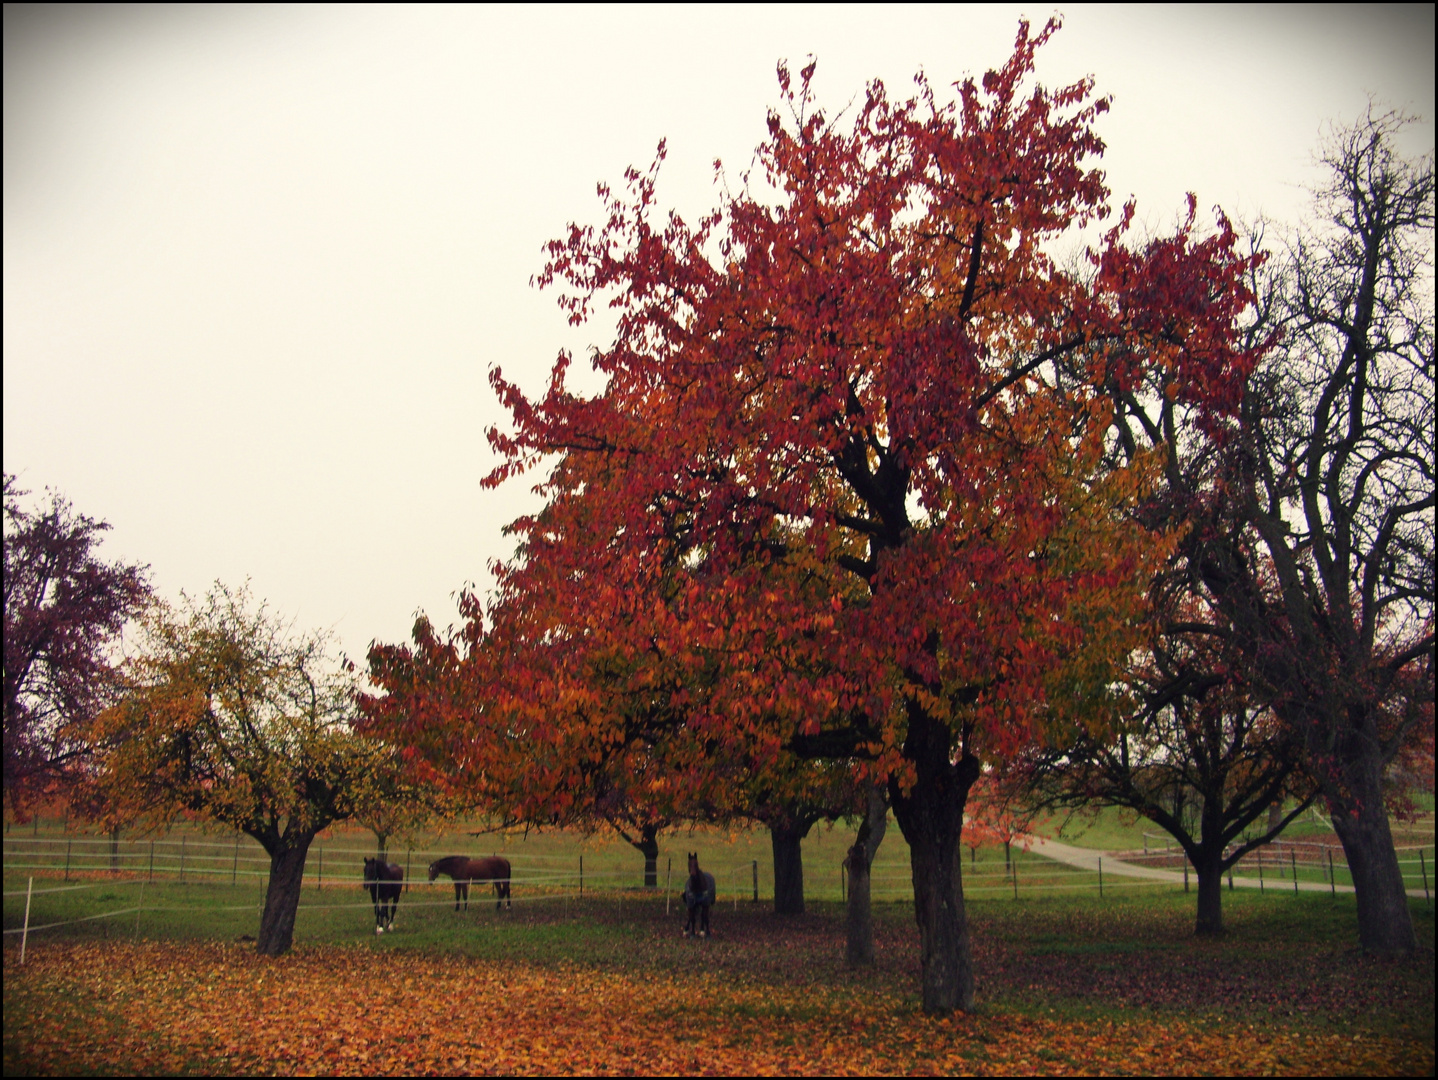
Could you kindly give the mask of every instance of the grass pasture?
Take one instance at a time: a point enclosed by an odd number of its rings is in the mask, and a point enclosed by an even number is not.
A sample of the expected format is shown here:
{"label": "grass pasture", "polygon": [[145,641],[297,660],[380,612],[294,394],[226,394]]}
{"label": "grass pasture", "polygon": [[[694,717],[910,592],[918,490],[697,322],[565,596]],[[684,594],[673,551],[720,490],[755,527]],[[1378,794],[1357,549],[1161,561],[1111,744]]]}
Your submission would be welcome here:
{"label": "grass pasture", "polygon": [[[404,1072],[964,1073],[1431,1074],[1434,1069],[1433,913],[1420,898],[1412,903],[1423,955],[1405,964],[1370,960],[1357,953],[1353,897],[1278,891],[1224,893],[1227,934],[1216,940],[1193,939],[1194,897],[1172,887],[1058,889],[1071,872],[1030,854],[1018,855],[1018,900],[1003,872],[1003,849],[966,852],[980,1006],[974,1014],[935,1021],[918,1012],[918,948],[911,907],[900,899],[876,903],[877,966],[859,973],[845,969],[839,883],[817,852],[840,854],[845,837],[838,829],[805,849],[810,912],[801,917],[773,917],[762,875],[759,904],[752,900],[752,863],[768,871],[765,834],[677,834],[673,854],[696,849],[723,874],[712,940],[684,940],[677,902],[665,914],[664,895],[637,888],[639,860],[630,848],[560,835],[508,838],[498,849],[530,855],[534,867],[586,858],[585,896],[568,880],[517,885],[514,911],[499,913],[479,893],[456,915],[447,882],[412,889],[401,901],[396,933],[377,938],[364,894],[344,835],[326,839],[337,878],[306,892],[291,955],[261,959],[244,938],[257,930],[261,881],[221,872],[122,884],[104,870],[71,868],[71,890],[33,895],[31,925],[134,907],[144,889],[143,911],[66,925],[31,936],[22,969],[15,934],[5,936],[4,1063],[5,1074]],[[29,869],[13,871],[7,842],[5,927],[14,928]],[[51,869],[34,887],[64,887],[63,873]],[[906,852],[899,837],[884,849],[899,865]],[[467,850],[451,835],[438,849]]]}

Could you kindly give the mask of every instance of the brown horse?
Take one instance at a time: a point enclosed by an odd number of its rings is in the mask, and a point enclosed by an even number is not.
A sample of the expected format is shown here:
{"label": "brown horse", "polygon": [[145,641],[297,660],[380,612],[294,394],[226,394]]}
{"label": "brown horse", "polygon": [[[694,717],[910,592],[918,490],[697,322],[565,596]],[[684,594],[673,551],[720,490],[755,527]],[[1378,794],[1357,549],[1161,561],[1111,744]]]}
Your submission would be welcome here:
{"label": "brown horse", "polygon": [[498,856],[474,859],[462,856],[450,856],[435,861],[429,865],[429,879],[432,883],[441,874],[451,877],[454,883],[456,901],[454,910],[459,911],[461,898],[467,911],[469,886],[473,882],[493,881],[497,901],[496,910],[513,905],[510,899],[511,883],[511,867],[509,861]]}
{"label": "brown horse", "polygon": [[709,922],[711,909],[715,902],[716,896],[715,880],[712,874],[700,868],[696,853],[691,853],[688,857],[689,874],[683,897],[688,913],[684,936],[696,935],[707,938],[710,933]]}
{"label": "brown horse", "polygon": [[389,863],[383,858],[365,858],[363,885],[371,894],[376,918],[376,934],[381,934],[387,929],[393,932],[393,924],[399,899],[403,889],[403,869],[396,864]]}

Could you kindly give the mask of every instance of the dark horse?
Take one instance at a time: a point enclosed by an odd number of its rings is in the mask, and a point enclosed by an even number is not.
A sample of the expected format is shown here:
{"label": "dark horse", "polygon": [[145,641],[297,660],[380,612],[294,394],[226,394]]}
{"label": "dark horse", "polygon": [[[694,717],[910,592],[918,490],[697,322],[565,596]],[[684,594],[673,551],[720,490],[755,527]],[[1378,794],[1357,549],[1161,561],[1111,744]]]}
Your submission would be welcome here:
{"label": "dark horse", "polygon": [[386,928],[393,930],[393,923],[400,896],[403,890],[403,869],[396,864],[389,863],[380,858],[365,858],[364,863],[364,887],[369,891],[373,901],[376,918],[376,934],[382,934]]}
{"label": "dark horse", "polygon": [[450,856],[435,861],[429,865],[429,879],[432,883],[441,874],[451,877],[454,883],[455,895],[455,911],[460,910],[461,897],[467,910],[469,887],[472,882],[493,881],[496,898],[496,910],[513,905],[510,899],[511,885],[511,867],[509,861],[498,856],[474,859],[462,856]]}
{"label": "dark horse", "polygon": [[696,916],[699,922],[698,937],[708,937],[710,932],[709,920],[711,908],[715,902],[716,888],[713,875],[700,869],[696,853],[690,853],[688,857],[689,876],[686,883],[683,899],[688,909],[688,913],[684,936],[690,936],[695,933]]}

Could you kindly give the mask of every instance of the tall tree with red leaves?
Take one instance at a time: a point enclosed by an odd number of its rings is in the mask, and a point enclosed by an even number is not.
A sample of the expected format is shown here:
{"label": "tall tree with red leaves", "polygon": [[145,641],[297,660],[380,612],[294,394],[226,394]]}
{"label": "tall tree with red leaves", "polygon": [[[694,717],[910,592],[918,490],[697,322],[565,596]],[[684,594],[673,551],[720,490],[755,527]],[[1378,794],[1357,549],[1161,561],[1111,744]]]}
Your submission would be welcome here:
{"label": "tall tree with red leaves", "polygon": [[[516,523],[525,553],[499,574],[502,598],[559,595],[554,635],[628,659],[654,656],[671,672],[705,675],[652,684],[695,743],[737,745],[761,768],[765,753],[859,758],[888,785],[896,818],[911,848],[925,1010],[971,1009],[975,992],[958,854],[965,800],[985,758],[1002,760],[1032,742],[1048,723],[1093,720],[1111,668],[1134,642],[1148,574],[1169,540],[1138,528],[1127,512],[1152,476],[1144,460],[1112,471],[1100,467],[1113,410],[1098,389],[1163,366],[1201,423],[1218,424],[1256,359],[1235,330],[1249,299],[1232,228],[1199,236],[1192,213],[1174,236],[1134,251],[1125,247],[1130,205],[1081,276],[1060,271],[1048,254],[1054,241],[1108,212],[1092,121],[1109,106],[1086,80],[1055,91],[1027,86],[1037,50],[1057,27],[1034,34],[1022,23],[1012,58],[941,105],[922,76],[914,99],[894,103],[876,81],[846,126],[813,105],[812,70],[778,72],[788,117],[772,112],[756,175],[693,229],[674,212],[655,222],[655,172],[629,171],[627,196],[601,188],[608,219],[553,243],[541,286],[558,286],[576,324],[604,301],[619,313],[615,341],[593,357],[607,385],[590,399],[568,391],[562,354],[547,392],[533,401],[495,370],[491,380],[513,415],[513,430],[489,434],[505,461],[487,481],[494,485],[560,453],[562,462],[541,486],[549,507]],[[1048,700],[1056,668],[1079,699]]]}
{"label": "tall tree with red leaves", "polygon": [[1236,387],[1258,357],[1237,336],[1249,268],[1226,221],[1201,236],[1192,214],[1171,238],[1129,250],[1130,205],[1079,275],[1057,268],[1052,244],[1109,213],[1092,122],[1108,105],[1087,79],[1055,91],[1029,85],[1036,53],[1058,24],[1034,35],[1022,22],[1011,59],[943,104],[921,76],[915,98],[895,103],[876,81],[846,124],[814,107],[811,64],[795,79],[778,69],[787,116],[771,112],[755,175],[693,228],[674,212],[657,220],[654,170],[629,172],[625,195],[600,187],[607,219],[552,243],[540,286],[555,287],[576,325],[604,302],[619,314],[614,342],[593,355],[606,387],[590,398],[569,391],[561,354],[546,392],[532,400],[495,369],[490,380],[512,413],[512,428],[488,433],[502,460],[489,485],[551,462],[542,513],[515,522],[520,554],[502,567],[489,613],[469,601],[466,629],[447,642],[422,625],[414,648],[373,651],[370,666],[387,693],[366,708],[390,737],[407,728],[426,768],[447,754],[452,772],[561,820],[593,779],[641,766],[646,804],[656,810],[696,799],[719,805],[737,785],[715,763],[759,779],[782,776],[794,756],[861,762],[858,776],[883,783],[911,852],[926,1011],[972,1008],[974,982],[959,856],[965,801],[984,760],[1006,761],[1055,724],[1102,724],[1113,669],[1138,642],[1147,581],[1175,538],[1139,527],[1131,510],[1153,479],[1153,458],[1105,464],[1113,408],[1101,389],[1162,367],[1200,424],[1217,425],[1238,403]]}

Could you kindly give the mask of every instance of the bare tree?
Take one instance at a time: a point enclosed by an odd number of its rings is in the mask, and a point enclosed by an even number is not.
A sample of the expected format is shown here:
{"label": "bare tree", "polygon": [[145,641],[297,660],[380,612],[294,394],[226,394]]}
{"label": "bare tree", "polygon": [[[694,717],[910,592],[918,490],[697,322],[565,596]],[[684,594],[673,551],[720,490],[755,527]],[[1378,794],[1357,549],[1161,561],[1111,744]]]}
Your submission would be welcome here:
{"label": "bare tree", "polygon": [[1115,734],[1081,739],[1075,744],[1041,755],[1027,780],[1040,805],[1053,808],[1104,805],[1131,809],[1172,835],[1197,873],[1196,934],[1216,934],[1222,931],[1222,874],[1249,852],[1268,843],[1314,802],[1317,789],[1301,769],[1301,745],[1292,729],[1250,697],[1241,678],[1235,678],[1232,640],[1216,625],[1204,634],[1195,619],[1186,624],[1170,623],[1167,633],[1159,635],[1144,671],[1134,678],[1142,697]]}
{"label": "bare tree", "polygon": [[[1182,538],[1157,588],[1158,653],[1198,656],[1194,643],[1211,636],[1230,658],[1217,668],[1185,663],[1147,690],[1150,699],[1189,708],[1214,686],[1231,695],[1240,677],[1251,707],[1265,709],[1286,726],[1298,762],[1321,792],[1347,856],[1359,902],[1360,941],[1369,952],[1409,953],[1416,945],[1387,818],[1395,758],[1432,735],[1434,546],[1433,157],[1404,160],[1393,147],[1405,117],[1370,113],[1352,128],[1335,132],[1323,156],[1330,178],[1316,193],[1316,215],[1279,256],[1248,267],[1250,370],[1241,378],[1242,404],[1236,423],[1197,416],[1176,398],[1173,372],[1157,367],[1141,385],[1111,383],[1116,453],[1128,458],[1155,453],[1160,464],[1159,490],[1146,508],[1150,525],[1181,528]],[[1163,591],[1203,610],[1202,617],[1169,617],[1183,605],[1164,605]]]}
{"label": "bare tree", "polygon": [[1318,219],[1290,245],[1279,296],[1285,336],[1259,379],[1250,380],[1240,438],[1231,446],[1229,476],[1277,577],[1272,611],[1237,588],[1218,588],[1231,619],[1247,627],[1257,671],[1273,710],[1303,738],[1307,765],[1325,797],[1356,886],[1362,946],[1373,953],[1411,953],[1417,945],[1388,821],[1385,781],[1389,765],[1422,728],[1433,724],[1434,474],[1433,228],[1434,187],[1432,154],[1406,160],[1393,145],[1407,118],[1370,111],[1355,127],[1335,132],[1323,155],[1330,179],[1317,193]]}

